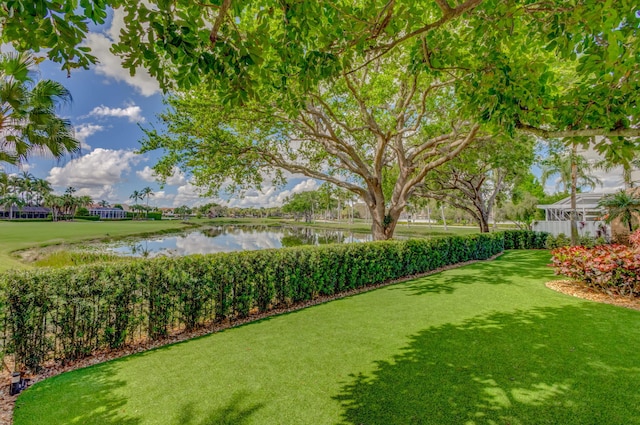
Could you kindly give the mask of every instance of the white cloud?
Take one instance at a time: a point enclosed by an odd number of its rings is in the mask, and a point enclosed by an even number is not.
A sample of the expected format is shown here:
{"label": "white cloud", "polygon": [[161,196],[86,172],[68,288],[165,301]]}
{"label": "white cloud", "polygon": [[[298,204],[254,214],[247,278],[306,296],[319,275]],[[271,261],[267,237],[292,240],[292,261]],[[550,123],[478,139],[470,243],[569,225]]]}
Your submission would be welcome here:
{"label": "white cloud", "polygon": [[99,61],[95,68],[95,72],[108,78],[124,82],[136,88],[143,96],[150,96],[161,92],[156,80],[145,70],[140,68],[136,70],[135,76],[131,76],[129,70],[125,70],[121,64],[121,59],[112,53],[110,49],[113,43],[119,40],[120,31],[124,26],[124,13],[120,8],[114,11],[111,27],[104,33],[89,33],[86,40],[86,45],[92,49],[91,53],[97,57]]}
{"label": "white cloud", "polygon": [[94,124],[86,123],[75,126],[75,133],[76,137],[81,143],[81,148],[85,150],[91,150],[91,146],[86,142],[86,139],[96,133],[104,130],[105,128],[103,126]]}
{"label": "white cloud", "polygon": [[[302,179],[300,175],[290,175],[292,181],[301,180],[290,189],[286,190],[279,190],[274,186],[267,183],[262,190],[250,190],[245,193],[243,197],[234,196],[228,199],[212,198],[201,197],[202,190],[189,181],[177,188],[177,193],[173,199],[172,206],[175,207],[185,205],[192,207],[202,205],[210,202],[214,202],[232,207],[248,208],[249,207],[263,207],[267,208],[281,206],[284,202],[286,198],[294,194],[317,189],[319,185],[316,180],[306,178]],[[142,170],[136,173],[142,178],[152,178],[153,174],[152,169],[146,167]],[[170,200],[172,195],[167,194],[165,199]],[[184,175],[180,174],[180,175],[184,182]]]}
{"label": "white cloud", "polygon": [[209,201],[201,197],[202,190],[188,181],[187,183],[179,187],[178,188],[173,202],[173,206],[175,207],[183,205],[193,206],[205,204]]}
{"label": "white cloud", "polygon": [[94,108],[89,114],[89,116],[104,117],[121,117],[128,118],[129,122],[135,123],[136,122],[144,122],[145,118],[141,114],[142,110],[139,106],[135,105],[130,105],[125,108],[112,108],[102,105],[101,105]]}
{"label": "white cloud", "polygon": [[75,195],[78,196],[90,196],[96,203],[102,200],[108,201],[112,203],[119,203],[120,199],[114,187],[110,185],[104,185],[101,187],[85,187],[78,189]]}
{"label": "white cloud", "polygon": [[[186,179],[183,173],[176,167],[174,167],[173,172],[171,176],[167,178],[166,182],[168,185],[177,186],[183,185],[186,183]],[[142,179],[149,182],[153,182],[157,181],[157,176],[153,169],[149,166],[145,166],[143,170],[137,171],[136,174]]]}
{"label": "white cloud", "polygon": [[272,186],[263,188],[263,191],[253,191],[246,193],[244,197],[240,198],[233,198],[228,201],[228,205],[231,207],[265,207],[267,208],[281,206],[288,197],[296,193],[314,190],[318,189],[318,183],[312,179],[307,179],[296,184],[293,188],[288,190],[278,191]]}
{"label": "white cloud", "polygon": [[175,194],[168,194],[164,191],[159,191],[154,193],[153,199],[154,199],[159,203],[164,200],[172,200],[175,198]]}
{"label": "white cloud", "polygon": [[147,166],[145,166],[143,170],[136,171],[136,174],[143,180],[149,182],[154,182],[156,181],[156,177],[155,173],[151,167]]}
{"label": "white cloud", "polygon": [[124,181],[125,176],[131,171],[131,167],[139,162],[143,158],[131,151],[123,150],[113,150],[98,148],[86,155],[72,160],[63,167],[55,167],[50,170],[49,175],[46,179],[55,187],[62,188],[72,186],[78,189],[78,194],[91,196],[95,200],[100,199],[117,200],[113,185]]}

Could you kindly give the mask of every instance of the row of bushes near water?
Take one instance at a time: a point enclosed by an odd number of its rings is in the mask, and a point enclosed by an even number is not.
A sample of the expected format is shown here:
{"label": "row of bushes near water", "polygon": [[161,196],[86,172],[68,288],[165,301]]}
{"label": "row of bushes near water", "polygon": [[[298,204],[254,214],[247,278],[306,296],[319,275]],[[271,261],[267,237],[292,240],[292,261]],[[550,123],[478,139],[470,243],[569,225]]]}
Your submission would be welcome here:
{"label": "row of bushes near water", "polygon": [[308,301],[323,295],[330,295],[432,270],[465,261],[486,259],[507,249],[544,248],[547,234],[527,231],[507,231],[497,233],[430,239],[421,239],[227,253],[97,264],[57,269],[41,269],[11,272],[0,276],[0,309],[4,339],[2,354],[14,353],[17,364],[33,369],[52,359],[59,361],[79,358],[99,349],[116,349],[127,343],[161,339],[178,330],[189,330],[214,321],[244,317],[255,311],[264,312],[273,308]]}

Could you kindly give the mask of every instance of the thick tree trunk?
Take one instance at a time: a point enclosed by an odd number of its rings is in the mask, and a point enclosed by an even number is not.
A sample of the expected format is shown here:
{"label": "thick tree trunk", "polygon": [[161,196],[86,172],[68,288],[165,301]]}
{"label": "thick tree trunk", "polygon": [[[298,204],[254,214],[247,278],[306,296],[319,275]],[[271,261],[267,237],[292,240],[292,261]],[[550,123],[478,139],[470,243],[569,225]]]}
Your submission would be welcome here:
{"label": "thick tree trunk", "polygon": [[387,240],[392,239],[400,214],[402,210],[399,210],[387,212],[384,208],[370,208],[369,208],[372,218],[372,235],[374,240]]}
{"label": "thick tree trunk", "polygon": [[485,215],[480,214],[479,219],[479,225],[481,233],[489,233],[490,231],[489,225],[489,221],[488,217],[483,216]]}

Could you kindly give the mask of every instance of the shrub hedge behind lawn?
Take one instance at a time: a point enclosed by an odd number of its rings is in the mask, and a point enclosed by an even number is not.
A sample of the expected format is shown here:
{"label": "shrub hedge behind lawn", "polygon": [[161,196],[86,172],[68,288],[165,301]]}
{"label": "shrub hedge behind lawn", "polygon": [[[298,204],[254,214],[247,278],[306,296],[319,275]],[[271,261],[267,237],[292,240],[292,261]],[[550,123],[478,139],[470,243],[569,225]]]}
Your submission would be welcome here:
{"label": "shrub hedge behind lawn", "polygon": [[99,349],[114,349],[131,342],[162,339],[180,328],[190,330],[213,321],[245,317],[255,311],[264,312],[274,308],[308,301],[323,295],[329,295],[433,270],[465,261],[486,259],[507,249],[543,249],[547,234],[528,231],[507,231],[497,233],[429,239],[419,239],[228,253],[170,258],[160,258],[62,268],[10,272],[0,276],[0,313],[3,317],[1,330],[5,341],[1,354],[14,353],[17,364],[33,369],[52,359],[61,361],[79,358]]}

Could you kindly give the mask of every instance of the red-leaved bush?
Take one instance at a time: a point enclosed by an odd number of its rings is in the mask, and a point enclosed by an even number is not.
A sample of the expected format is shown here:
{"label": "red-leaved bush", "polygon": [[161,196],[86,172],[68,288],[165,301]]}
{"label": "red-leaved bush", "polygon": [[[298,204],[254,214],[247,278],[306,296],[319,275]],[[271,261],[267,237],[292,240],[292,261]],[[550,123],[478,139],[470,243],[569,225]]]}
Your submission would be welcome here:
{"label": "red-leaved bush", "polygon": [[629,235],[629,241],[631,245],[636,251],[640,251],[640,230],[636,230],[636,231]]}
{"label": "red-leaved bush", "polygon": [[631,296],[640,296],[640,231],[636,231],[630,237],[632,248],[621,245],[603,245],[592,248],[586,248],[581,246],[556,248],[552,252],[552,264],[556,274],[563,275],[582,282],[589,286],[606,293]]}

